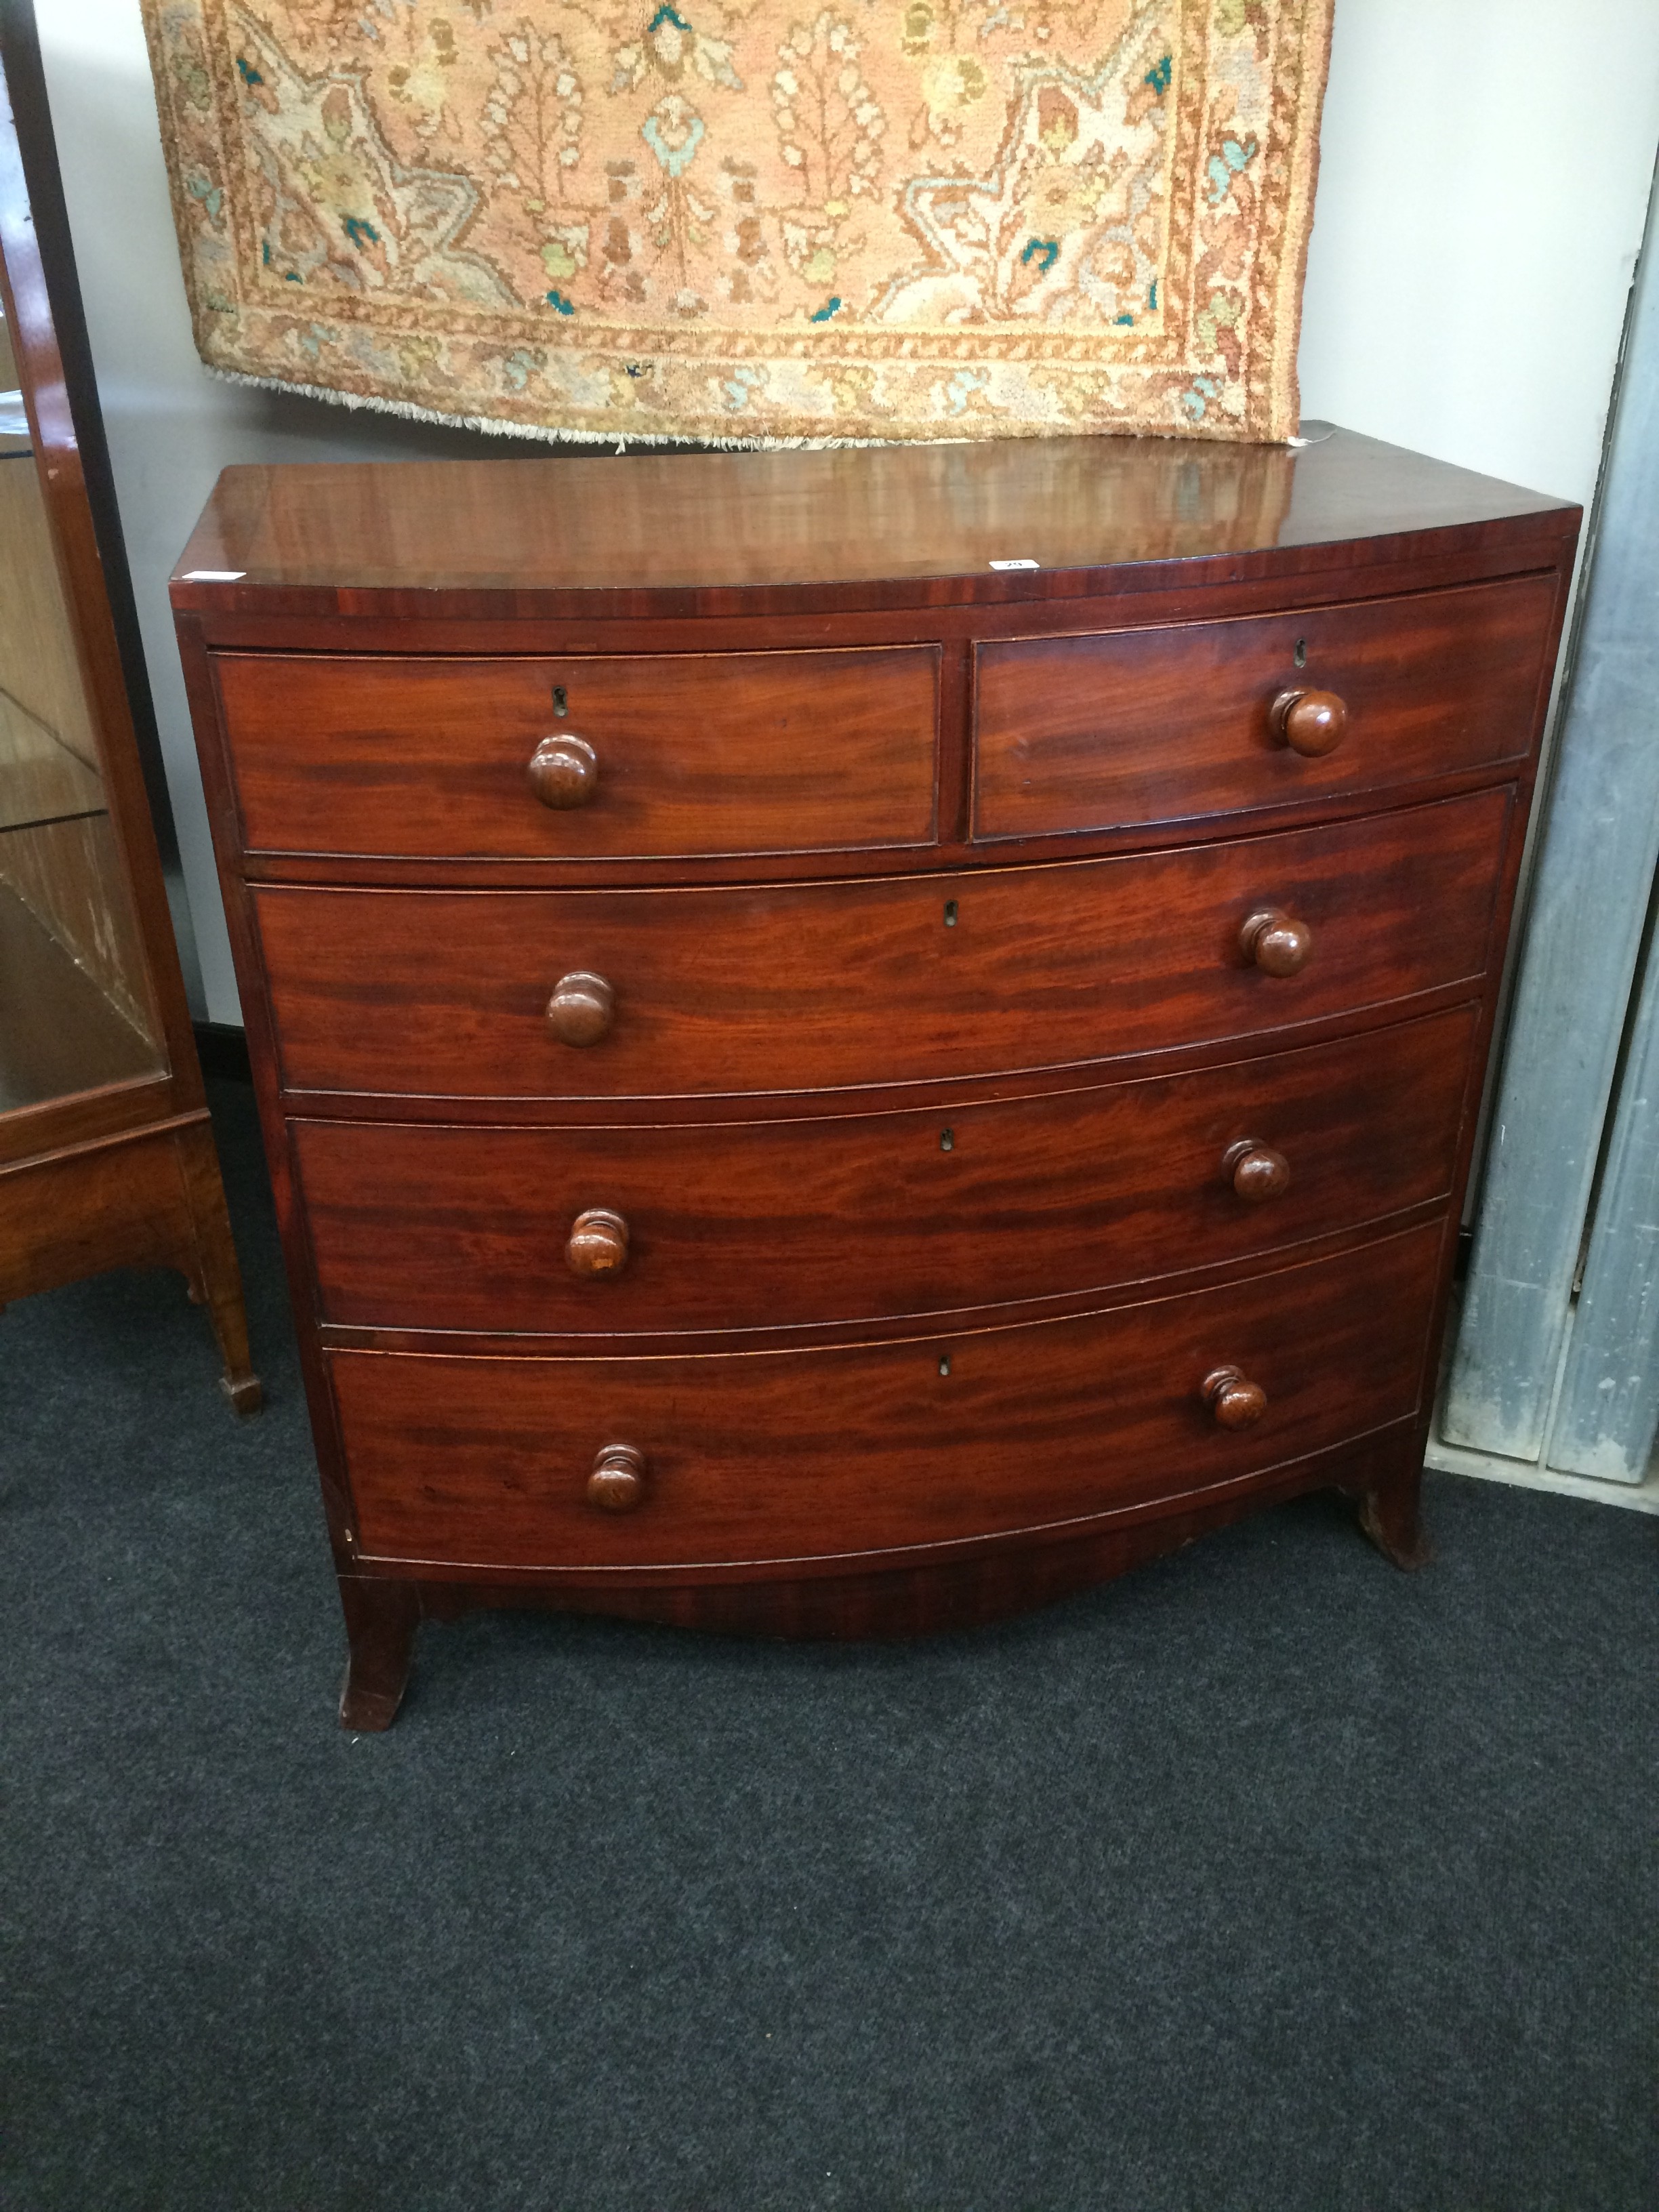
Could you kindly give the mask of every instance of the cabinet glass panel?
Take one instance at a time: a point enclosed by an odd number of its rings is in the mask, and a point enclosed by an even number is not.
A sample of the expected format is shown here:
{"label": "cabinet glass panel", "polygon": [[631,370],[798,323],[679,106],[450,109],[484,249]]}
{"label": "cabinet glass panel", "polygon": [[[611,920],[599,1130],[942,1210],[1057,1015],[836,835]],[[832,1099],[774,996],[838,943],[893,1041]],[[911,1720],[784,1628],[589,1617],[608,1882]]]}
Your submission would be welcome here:
{"label": "cabinet glass panel", "polygon": [[141,946],[106,793],[97,735],[82,682],[73,629],[59,581],[50,521],[30,441],[17,356],[0,321],[0,1112],[164,1070]]}

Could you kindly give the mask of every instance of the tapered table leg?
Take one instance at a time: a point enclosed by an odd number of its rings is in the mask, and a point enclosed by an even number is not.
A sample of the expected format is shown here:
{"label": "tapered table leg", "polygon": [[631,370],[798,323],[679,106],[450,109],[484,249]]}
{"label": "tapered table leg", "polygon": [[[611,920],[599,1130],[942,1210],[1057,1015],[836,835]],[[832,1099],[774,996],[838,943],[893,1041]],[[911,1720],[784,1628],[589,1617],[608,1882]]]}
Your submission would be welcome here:
{"label": "tapered table leg", "polygon": [[231,1232],[218,1158],[210,1126],[204,1124],[180,1133],[177,1141],[179,1162],[190,1205],[198,1270],[191,1279],[191,1297],[207,1309],[222,1363],[222,1387],[238,1415],[246,1417],[258,1410],[264,1400],[261,1382],[252,1369],[243,1287]]}
{"label": "tapered table leg", "polygon": [[340,1701],[340,1724],[353,1732],[380,1732],[390,1727],[398,1710],[407,1682],[415,1631],[421,1615],[419,1591],[414,1583],[340,1576],[339,1589],[349,1645],[349,1656]]}
{"label": "tapered table leg", "polygon": [[1362,1493],[1358,1500],[1358,1518],[1363,1531],[1391,1563],[1403,1571],[1413,1571],[1426,1564],[1433,1554],[1420,1523],[1421,1466],[1416,1464]]}

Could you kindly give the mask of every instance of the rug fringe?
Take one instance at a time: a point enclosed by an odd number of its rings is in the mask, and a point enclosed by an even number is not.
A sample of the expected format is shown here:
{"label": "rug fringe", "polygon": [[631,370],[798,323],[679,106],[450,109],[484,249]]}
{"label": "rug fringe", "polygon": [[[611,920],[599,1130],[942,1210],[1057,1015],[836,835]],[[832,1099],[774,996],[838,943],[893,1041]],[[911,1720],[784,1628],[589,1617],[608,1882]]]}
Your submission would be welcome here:
{"label": "rug fringe", "polygon": [[453,414],[414,403],[234,370],[204,362],[208,374],[228,384],[305,397],[333,405],[385,414],[439,427],[533,440],[550,444],[571,443],[612,447],[620,455],[630,446],[725,451],[820,450],[887,447],[902,444],[955,445],[975,442],[970,439],[943,438],[887,440],[850,436],[781,436],[720,437],[658,431],[590,430],[522,422],[502,418]]}

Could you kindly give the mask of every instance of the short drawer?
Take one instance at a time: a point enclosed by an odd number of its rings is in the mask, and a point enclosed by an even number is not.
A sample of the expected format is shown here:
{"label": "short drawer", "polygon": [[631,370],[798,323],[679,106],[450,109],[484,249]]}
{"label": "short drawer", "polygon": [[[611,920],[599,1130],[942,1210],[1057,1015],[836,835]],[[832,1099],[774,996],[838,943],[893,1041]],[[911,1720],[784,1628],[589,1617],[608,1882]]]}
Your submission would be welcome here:
{"label": "short drawer", "polygon": [[[262,886],[252,892],[276,1020],[281,1075],[289,1091],[489,1098],[661,1097],[818,1091],[948,1079],[1065,1065],[1283,1030],[1477,977],[1483,970],[1513,793],[1503,788],[1354,823],[1109,860],[828,884],[599,892],[403,892]],[[1296,975],[1268,974],[1246,955],[1243,934],[1252,918],[1273,912],[1309,933],[1307,962]],[[572,1000],[592,1015],[571,1027]]]}
{"label": "short drawer", "polygon": [[775,653],[471,659],[223,653],[214,663],[233,770],[243,845],[249,852],[357,857],[588,860],[890,847],[929,842],[934,831],[939,647],[916,647]]}
{"label": "short drawer", "polygon": [[[325,1322],[381,1328],[574,1335],[752,1329],[951,1312],[1123,1285],[1252,1257],[1446,1197],[1452,1179],[1475,1011],[1462,1008],[1379,1032],[1185,1076],[934,1111],[678,1127],[485,1128],[297,1119],[289,1128]],[[575,1225],[594,1208],[618,1219],[593,1244]]]}
{"label": "short drawer", "polygon": [[[1442,1232],[1437,1224],[1342,1256],[1218,1290],[1070,1320],[846,1349],[642,1358],[489,1358],[339,1352],[329,1357],[362,1553],[372,1558],[456,1565],[665,1569],[856,1555],[1075,1525],[1120,1507],[1227,1486],[1409,1415],[1417,1408]],[[1265,1409],[1250,1426],[1221,1426],[1204,1386],[1229,1369],[1265,1394]],[[620,1446],[638,1478],[632,1510],[602,1510],[589,1499],[595,1461]]]}
{"label": "short drawer", "polygon": [[[974,835],[985,840],[1181,822],[1387,790],[1431,777],[1520,762],[1530,747],[1547,647],[1553,636],[1556,579],[1537,576],[1407,597],[1222,622],[981,643],[975,649]],[[1342,728],[1331,751],[1304,754],[1275,728],[1274,702],[1294,693],[1332,694],[1342,702]]]}

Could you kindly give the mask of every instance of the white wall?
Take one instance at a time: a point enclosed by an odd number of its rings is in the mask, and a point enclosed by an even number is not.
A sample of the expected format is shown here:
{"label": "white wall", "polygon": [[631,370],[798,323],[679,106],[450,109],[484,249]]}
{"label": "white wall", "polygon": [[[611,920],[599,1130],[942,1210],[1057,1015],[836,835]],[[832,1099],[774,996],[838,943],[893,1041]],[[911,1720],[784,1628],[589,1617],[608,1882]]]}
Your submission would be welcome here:
{"label": "white wall", "polygon": [[[1659,136],[1659,4],[1647,0],[1338,0],[1301,357],[1304,411],[1541,489],[1587,501],[1593,489],[1610,385]],[[137,0],[35,0],[58,147],[175,812],[200,969],[197,1011],[224,1022],[240,1016],[166,597],[166,579],[220,468],[232,462],[506,451],[503,443],[223,385],[200,368],[191,340]]]}
{"label": "white wall", "polygon": [[1304,411],[1587,505],[1595,483],[1609,391],[1659,143],[1659,0],[1338,0],[1300,357]]}

